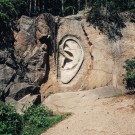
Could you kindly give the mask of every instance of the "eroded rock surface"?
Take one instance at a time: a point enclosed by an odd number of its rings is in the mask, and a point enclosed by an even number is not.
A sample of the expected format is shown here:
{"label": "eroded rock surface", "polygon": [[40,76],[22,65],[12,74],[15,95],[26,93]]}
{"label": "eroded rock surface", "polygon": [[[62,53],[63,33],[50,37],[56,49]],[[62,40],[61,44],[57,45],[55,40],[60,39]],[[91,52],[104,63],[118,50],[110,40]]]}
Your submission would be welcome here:
{"label": "eroded rock surface", "polygon": [[121,30],[123,37],[117,41],[109,40],[107,36],[97,29],[96,29],[87,22],[84,16],[79,15],[70,16],[63,18],[59,18],[57,24],[57,33],[56,44],[58,52],[56,65],[50,61],[50,72],[49,77],[47,82],[41,86],[41,92],[44,96],[47,93],[63,92],[68,91],[78,91],[83,90],[94,89],[100,87],[108,86],[112,86],[125,92],[125,85],[123,82],[125,71],[123,67],[126,59],[130,59],[134,57],[135,45],[135,39],[134,41],[135,34],[134,29],[135,31],[135,24],[127,21],[126,23],[126,27]]}
{"label": "eroded rock surface", "polygon": [[46,77],[48,73],[47,68],[49,59],[49,55],[54,55],[52,54],[53,50],[53,46],[55,30],[55,25],[53,16],[49,14],[43,14],[35,18],[31,18],[24,16],[21,17],[18,21],[17,29],[14,33],[15,42],[14,45],[14,50],[11,52],[5,50],[0,52],[0,76],[1,76],[0,80],[1,88],[5,92],[5,96],[11,97],[12,98],[18,101],[20,100],[29,94],[32,95],[40,94],[40,85],[44,82],[46,81]]}
{"label": "eroded rock surface", "polygon": [[39,89],[43,99],[44,98],[51,93],[70,91],[76,91],[93,89],[106,86],[113,87],[117,89],[124,90],[125,88],[123,82],[123,80],[125,72],[123,68],[125,60],[134,57],[135,45],[135,24],[130,22],[126,22],[126,27],[121,30],[123,37],[117,41],[113,41],[109,40],[107,36],[97,29],[93,28],[86,20],[85,15],[79,15],[69,16],[64,18],[58,17],[54,17],[49,14],[42,14],[37,17],[31,18],[24,16],[21,17],[18,22],[17,29],[14,33],[15,40],[14,47],[14,52],[0,51],[0,73],[1,77],[0,82],[2,90],[3,89],[7,92],[9,96],[18,100],[22,98],[26,95],[35,93],[39,95]]}

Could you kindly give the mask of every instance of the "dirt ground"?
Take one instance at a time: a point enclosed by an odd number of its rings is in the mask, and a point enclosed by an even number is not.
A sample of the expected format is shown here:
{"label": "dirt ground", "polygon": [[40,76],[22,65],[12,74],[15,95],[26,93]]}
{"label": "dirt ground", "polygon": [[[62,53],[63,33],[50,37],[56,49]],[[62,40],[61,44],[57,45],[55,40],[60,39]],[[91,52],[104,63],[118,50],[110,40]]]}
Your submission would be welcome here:
{"label": "dirt ground", "polygon": [[85,92],[75,92],[63,93],[55,94],[50,96],[45,100],[43,104],[44,104],[58,113],[65,112],[72,112],[72,115],[68,118],[51,128],[41,135],[135,135],[135,96],[133,95],[122,96],[116,95],[115,96],[110,98],[100,97],[96,94],[92,94],[92,93],[88,91],[83,91]]}

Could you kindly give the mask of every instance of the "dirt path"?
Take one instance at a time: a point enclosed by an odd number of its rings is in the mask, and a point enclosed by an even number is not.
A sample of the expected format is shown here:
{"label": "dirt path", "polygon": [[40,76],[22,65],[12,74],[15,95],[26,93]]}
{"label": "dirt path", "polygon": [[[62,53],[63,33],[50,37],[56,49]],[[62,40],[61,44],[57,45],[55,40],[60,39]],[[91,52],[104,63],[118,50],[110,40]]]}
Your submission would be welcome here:
{"label": "dirt path", "polygon": [[135,96],[125,96],[109,98],[100,99],[98,98],[103,98],[103,96],[99,97],[99,94],[94,93],[90,91],[84,91],[86,92],[64,93],[56,94],[52,95],[45,100],[44,104],[46,105],[50,108],[57,112],[72,112],[73,114],[72,116],[65,120],[61,122],[52,128],[51,128],[46,132],[41,135],[113,135],[111,134],[120,135],[135,135]]}

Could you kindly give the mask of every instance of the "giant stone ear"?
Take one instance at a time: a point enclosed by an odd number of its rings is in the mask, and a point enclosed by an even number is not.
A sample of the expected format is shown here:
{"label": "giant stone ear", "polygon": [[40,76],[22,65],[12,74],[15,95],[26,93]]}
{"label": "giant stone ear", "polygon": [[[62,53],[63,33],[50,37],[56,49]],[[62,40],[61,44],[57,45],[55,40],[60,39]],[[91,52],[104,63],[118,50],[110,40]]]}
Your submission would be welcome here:
{"label": "giant stone ear", "polygon": [[64,37],[61,42],[59,46],[59,62],[60,66],[59,64],[60,70],[60,81],[64,84],[66,84],[72,81],[72,80],[77,74],[80,69],[84,59],[84,52],[81,44],[80,43],[79,39],[78,39],[74,36],[66,36],[68,37]]}

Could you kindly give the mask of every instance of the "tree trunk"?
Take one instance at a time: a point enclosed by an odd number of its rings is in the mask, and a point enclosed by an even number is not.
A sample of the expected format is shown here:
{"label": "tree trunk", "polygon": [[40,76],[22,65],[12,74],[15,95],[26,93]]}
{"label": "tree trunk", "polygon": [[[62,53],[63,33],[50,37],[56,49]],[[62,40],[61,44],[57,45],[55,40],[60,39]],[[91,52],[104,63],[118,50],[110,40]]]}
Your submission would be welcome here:
{"label": "tree trunk", "polygon": [[31,7],[32,3],[31,0],[29,0],[29,17],[31,14],[31,9],[32,5]]}
{"label": "tree trunk", "polygon": [[42,0],[42,12],[46,11],[45,10],[45,2],[46,1]]}
{"label": "tree trunk", "polygon": [[88,2],[89,1],[85,0],[85,9],[89,8],[88,7]]}
{"label": "tree trunk", "polygon": [[61,10],[62,8],[62,16],[64,16],[64,0],[61,0],[62,5]]}
{"label": "tree trunk", "polygon": [[106,0],[106,19],[108,22],[108,1]]}
{"label": "tree trunk", "polygon": [[72,14],[74,15],[75,14],[74,7],[73,10]]}
{"label": "tree trunk", "polygon": [[34,12],[36,12],[37,6],[36,0],[34,0]]}
{"label": "tree trunk", "polygon": [[80,0],[78,0],[78,11],[80,11]]}

